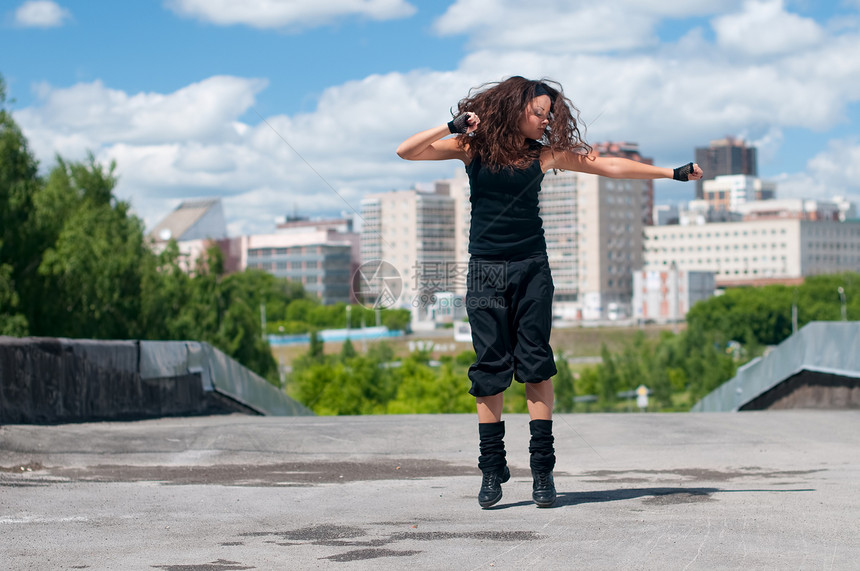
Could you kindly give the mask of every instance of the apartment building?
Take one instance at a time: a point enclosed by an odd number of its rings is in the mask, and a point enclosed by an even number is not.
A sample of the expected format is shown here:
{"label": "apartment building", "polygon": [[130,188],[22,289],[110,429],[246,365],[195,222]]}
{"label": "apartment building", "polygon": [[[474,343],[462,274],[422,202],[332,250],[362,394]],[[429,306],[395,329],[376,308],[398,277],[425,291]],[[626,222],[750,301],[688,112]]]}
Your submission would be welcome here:
{"label": "apartment building", "polygon": [[773,282],[789,283],[810,275],[860,270],[860,222],[842,222],[773,218],[683,226],[654,226],[645,229],[644,271],[663,271],[675,264],[679,270],[714,272],[717,286],[752,285]]}
{"label": "apartment building", "polygon": [[467,260],[457,261],[455,254],[455,200],[447,194],[450,190],[444,185],[438,185],[435,191],[405,190],[366,195],[361,204],[362,227],[360,245],[362,263],[378,260],[387,262],[397,269],[402,279],[402,292],[396,306],[413,310],[413,322],[424,321],[434,292],[451,291],[460,283],[465,284]]}
{"label": "apartment building", "polygon": [[583,173],[561,172],[548,172],[543,181],[540,202],[548,254],[555,284],[554,314],[561,319],[569,320],[606,318],[611,307],[623,306],[629,309],[633,293],[632,272],[642,267],[643,196],[648,195],[644,181],[611,179]]}

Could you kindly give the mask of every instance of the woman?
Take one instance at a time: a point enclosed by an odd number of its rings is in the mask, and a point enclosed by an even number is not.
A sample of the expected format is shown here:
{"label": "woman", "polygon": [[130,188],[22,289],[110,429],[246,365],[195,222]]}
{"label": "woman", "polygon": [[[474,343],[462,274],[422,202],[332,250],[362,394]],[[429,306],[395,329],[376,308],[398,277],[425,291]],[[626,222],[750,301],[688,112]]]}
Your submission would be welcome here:
{"label": "woman", "polygon": [[503,394],[513,378],[525,384],[530,423],[530,465],[533,477],[533,498],[538,507],[549,507],[555,502],[556,494],[552,472],[555,464],[552,430],[553,387],[551,378],[556,372],[550,341],[553,287],[538,204],[538,194],[544,174],[551,169],[574,171],[622,179],[655,179],[700,180],[702,169],[691,163],[677,169],[661,168],[617,157],[597,157],[583,139],[578,126],[578,112],[557,83],[547,80],[535,81],[516,76],[497,83],[484,85],[459,102],[455,119],[411,136],[398,147],[397,154],[406,160],[462,160],[469,177],[472,210],[469,249],[470,257],[466,302],[477,360],[469,369],[470,393],[476,397],[480,442],[479,467],[484,475],[477,501],[485,509],[502,499],[501,485],[510,478],[504,450]]}

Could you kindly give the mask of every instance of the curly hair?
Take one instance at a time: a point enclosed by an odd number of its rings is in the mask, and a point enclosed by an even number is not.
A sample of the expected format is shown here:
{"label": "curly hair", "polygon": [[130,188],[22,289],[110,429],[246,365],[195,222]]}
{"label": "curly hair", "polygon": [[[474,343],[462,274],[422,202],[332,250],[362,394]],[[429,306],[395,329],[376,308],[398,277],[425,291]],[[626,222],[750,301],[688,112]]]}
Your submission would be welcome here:
{"label": "curly hair", "polygon": [[481,121],[479,128],[469,135],[459,137],[459,144],[473,156],[478,155],[489,168],[496,170],[506,167],[524,168],[539,155],[539,148],[527,141],[523,144],[522,136],[519,130],[519,122],[530,101],[538,95],[548,94],[552,101],[549,117],[549,124],[540,142],[555,152],[572,150],[590,152],[591,148],[585,141],[580,131],[580,113],[570,100],[565,97],[560,84],[549,79],[531,80],[518,76],[514,76],[499,82],[488,83],[471,90],[467,96],[459,102],[455,116],[468,112],[476,113]]}

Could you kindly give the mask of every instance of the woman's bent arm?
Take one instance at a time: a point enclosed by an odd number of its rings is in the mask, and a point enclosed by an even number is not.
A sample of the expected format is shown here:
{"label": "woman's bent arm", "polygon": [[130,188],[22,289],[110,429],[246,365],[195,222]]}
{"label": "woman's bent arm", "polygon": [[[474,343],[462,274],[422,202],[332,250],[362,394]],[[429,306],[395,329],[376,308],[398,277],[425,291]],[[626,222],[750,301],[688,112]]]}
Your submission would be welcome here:
{"label": "woman's bent arm", "polygon": [[418,133],[410,137],[400,144],[396,152],[402,158],[409,160],[436,160],[459,159],[468,164],[470,158],[465,146],[460,143],[459,136],[447,139],[443,139],[453,131],[462,134],[474,132],[480,122],[479,117],[473,113],[465,113],[449,124],[441,125]]}
{"label": "woman's bent arm", "polygon": [[456,137],[442,139],[450,133],[447,125],[440,126],[420,132],[408,138],[399,145],[396,152],[402,158],[409,160],[441,160],[457,158],[466,155],[460,147]]}

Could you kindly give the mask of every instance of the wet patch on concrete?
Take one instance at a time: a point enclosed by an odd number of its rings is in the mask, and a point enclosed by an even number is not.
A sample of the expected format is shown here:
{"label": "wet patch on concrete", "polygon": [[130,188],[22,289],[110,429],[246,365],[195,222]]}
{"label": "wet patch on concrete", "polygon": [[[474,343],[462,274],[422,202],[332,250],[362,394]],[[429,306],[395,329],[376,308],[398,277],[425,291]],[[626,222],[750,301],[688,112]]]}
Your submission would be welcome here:
{"label": "wet patch on concrete", "polygon": [[705,493],[698,491],[680,492],[661,494],[656,494],[643,500],[642,504],[660,506],[709,502],[716,501],[709,493]]}
{"label": "wet patch on concrete", "polygon": [[262,465],[250,465],[233,464],[202,466],[155,466],[99,465],[80,468],[61,467],[55,468],[39,468],[44,476],[63,481],[84,482],[129,482],[148,481],[171,485],[219,485],[265,487],[312,486],[313,485],[375,480],[402,480],[477,475],[477,467],[450,464],[434,460],[392,459],[372,462],[339,462],[309,461]]}
{"label": "wet patch on concrete", "polygon": [[[596,479],[585,480],[590,483],[604,483],[608,481],[615,483],[641,483],[645,481],[654,481],[666,476],[680,477],[689,482],[725,482],[737,479],[754,477],[767,479],[805,476],[825,470],[785,471],[776,471],[755,467],[745,467],[740,469],[722,471],[718,470],[693,468],[685,469],[657,470],[624,470],[618,471],[604,470],[584,472],[583,476]],[[644,474],[647,478],[642,478]]]}
{"label": "wet patch on concrete", "polygon": [[398,551],[387,549],[364,549],[360,550],[355,550],[340,554],[319,558],[339,562],[345,562],[384,558],[411,556],[421,553],[421,551],[408,550],[406,551]]}
{"label": "wet patch on concrete", "polygon": [[162,569],[169,571],[215,571],[244,570],[255,569],[255,567],[244,566],[240,563],[223,559],[219,559],[209,563],[190,565],[153,565],[152,568]]}
{"label": "wet patch on concrete", "polygon": [[471,533],[455,532],[400,532],[390,535],[394,541],[404,540],[425,541],[434,541],[455,539],[484,540],[503,542],[516,542],[529,541],[541,539],[541,536],[535,532],[529,531],[480,531]]}
{"label": "wet patch on concrete", "polygon": [[[485,531],[463,532],[431,531],[417,531],[416,526],[412,525],[413,531],[396,531],[392,533],[381,533],[372,535],[364,529],[356,526],[319,525],[292,530],[268,532],[252,532],[240,534],[244,538],[273,538],[264,541],[271,544],[287,547],[294,547],[306,544],[329,547],[360,547],[360,548],[320,558],[340,562],[370,559],[417,555],[421,550],[398,550],[386,547],[399,542],[418,541],[422,542],[447,541],[461,539],[470,541],[522,542],[543,539],[541,535],[532,531]],[[397,528],[409,524],[397,523]]]}

